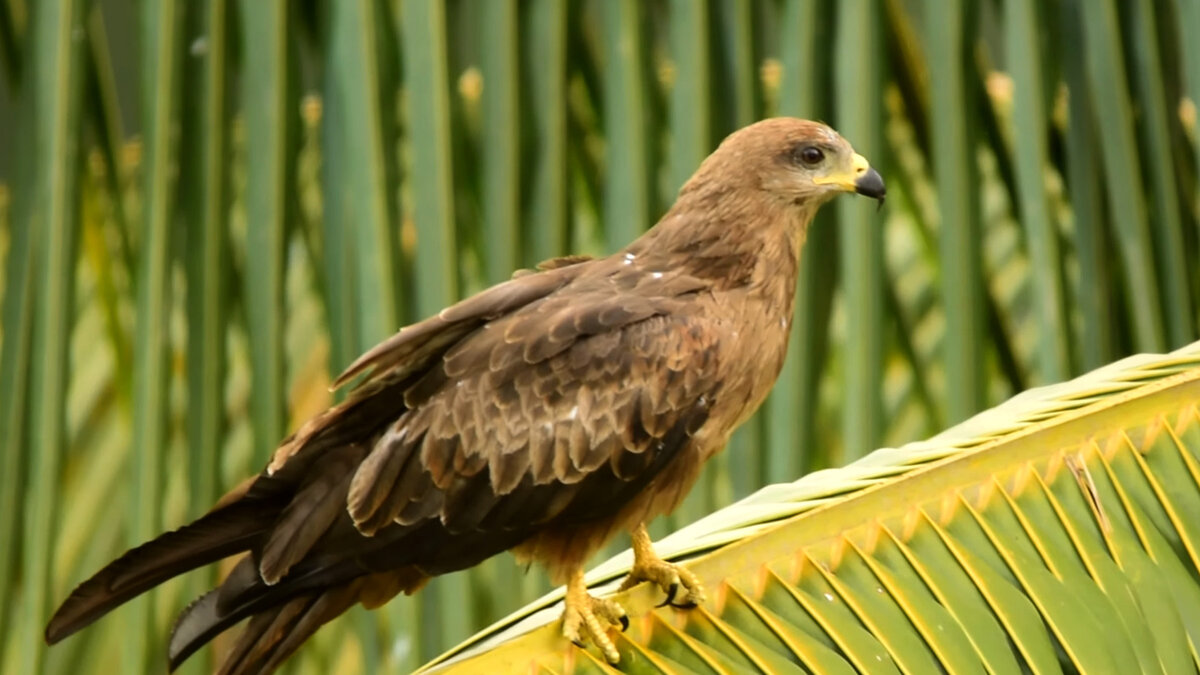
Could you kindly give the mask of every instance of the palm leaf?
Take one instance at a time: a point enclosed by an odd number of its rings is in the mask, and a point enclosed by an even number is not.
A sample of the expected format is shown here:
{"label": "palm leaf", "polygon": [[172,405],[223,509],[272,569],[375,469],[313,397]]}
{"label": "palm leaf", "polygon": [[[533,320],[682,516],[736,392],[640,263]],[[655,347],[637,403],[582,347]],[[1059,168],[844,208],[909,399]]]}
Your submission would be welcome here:
{"label": "palm leaf", "polygon": [[[1200,346],[1199,342],[1169,354],[1131,357],[1066,383],[1029,391],[925,441],[878,451],[843,468],[812,473],[793,483],[772,485],[663,539],[656,547],[665,558],[685,559],[711,590],[709,604],[694,610],[654,609],[662,593],[643,584],[619,598],[634,621],[618,642],[624,672],[909,672],[1006,673],[1192,672],[1200,658],[1189,645],[1200,644],[1200,477]],[[489,628],[427,667],[429,673],[613,671],[594,654],[572,648],[559,637],[557,591]],[[612,588],[631,565],[628,551],[595,568],[587,578],[601,593]]]}

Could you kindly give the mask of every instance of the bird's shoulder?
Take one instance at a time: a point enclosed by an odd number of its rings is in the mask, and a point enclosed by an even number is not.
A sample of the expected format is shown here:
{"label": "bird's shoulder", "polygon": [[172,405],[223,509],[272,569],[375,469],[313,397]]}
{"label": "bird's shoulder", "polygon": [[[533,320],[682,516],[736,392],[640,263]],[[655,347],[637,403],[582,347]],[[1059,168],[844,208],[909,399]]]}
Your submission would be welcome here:
{"label": "bird's shoulder", "polygon": [[[404,328],[364,353],[335,380],[335,388],[366,372],[358,387],[380,378],[403,380],[434,366],[438,356],[454,354],[460,364],[470,351],[499,342],[509,345],[519,344],[529,351],[525,357],[537,360],[572,338],[599,333],[656,315],[688,311],[687,301],[709,286],[709,282],[653,260],[643,260],[630,253],[599,259],[576,256],[552,259],[539,265],[541,271],[515,275],[511,280],[497,284],[444,309],[436,315]],[[456,366],[449,367],[450,374],[455,374]]]}

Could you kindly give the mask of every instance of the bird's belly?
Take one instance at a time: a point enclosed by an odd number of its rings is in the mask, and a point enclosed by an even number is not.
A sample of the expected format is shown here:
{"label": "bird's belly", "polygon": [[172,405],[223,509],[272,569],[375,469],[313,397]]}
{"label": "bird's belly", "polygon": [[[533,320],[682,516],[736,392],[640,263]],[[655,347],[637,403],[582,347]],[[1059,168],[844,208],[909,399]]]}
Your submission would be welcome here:
{"label": "bird's belly", "polygon": [[537,561],[547,569],[554,583],[564,583],[570,570],[583,564],[596,552],[617,535],[674,510],[691,489],[698,477],[705,458],[712,454],[693,443],[691,447],[685,449],[641,492],[611,516],[562,528],[548,528],[537,533],[512,550],[519,561]]}

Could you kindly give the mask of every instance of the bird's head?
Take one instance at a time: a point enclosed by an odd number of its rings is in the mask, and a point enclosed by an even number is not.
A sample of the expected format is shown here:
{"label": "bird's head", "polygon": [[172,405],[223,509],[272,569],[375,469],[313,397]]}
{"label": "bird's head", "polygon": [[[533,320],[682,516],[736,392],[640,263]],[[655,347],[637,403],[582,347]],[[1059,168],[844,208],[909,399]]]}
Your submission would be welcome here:
{"label": "bird's head", "polygon": [[829,126],[818,122],[793,118],[771,118],[748,126],[730,135],[710,157],[698,173],[699,178],[709,167],[718,167],[725,180],[768,192],[775,197],[798,204],[816,206],[843,192],[854,192],[876,199],[882,204],[886,191],[882,178],[863,156],[855,152],[848,142]]}

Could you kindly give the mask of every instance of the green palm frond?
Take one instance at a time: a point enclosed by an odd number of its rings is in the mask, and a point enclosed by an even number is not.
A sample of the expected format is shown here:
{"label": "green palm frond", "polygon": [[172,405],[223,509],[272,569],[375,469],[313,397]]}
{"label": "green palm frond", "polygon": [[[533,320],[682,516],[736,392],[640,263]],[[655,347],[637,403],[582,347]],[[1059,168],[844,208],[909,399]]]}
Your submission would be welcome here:
{"label": "green palm frond", "polygon": [[[795,672],[1022,673],[1191,672],[1200,661],[1192,646],[1200,642],[1200,341],[1170,354],[1134,356],[1066,383],[1031,390],[920,443],[880,450],[843,468],[815,472],[793,483],[772,485],[663,539],[656,547],[664,557],[684,561],[710,587],[710,603],[694,610],[654,609],[661,593],[644,585],[620,596],[633,624],[619,641],[622,672],[670,673]],[[597,655],[573,648],[558,635],[559,591],[503,620],[428,666],[431,673],[573,672],[612,672]],[[595,568],[587,580],[601,591],[612,590],[632,563],[628,551]]]}

